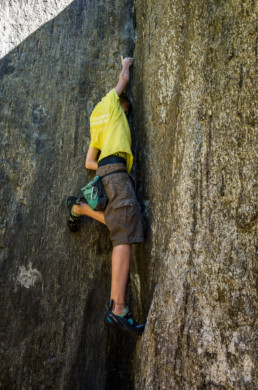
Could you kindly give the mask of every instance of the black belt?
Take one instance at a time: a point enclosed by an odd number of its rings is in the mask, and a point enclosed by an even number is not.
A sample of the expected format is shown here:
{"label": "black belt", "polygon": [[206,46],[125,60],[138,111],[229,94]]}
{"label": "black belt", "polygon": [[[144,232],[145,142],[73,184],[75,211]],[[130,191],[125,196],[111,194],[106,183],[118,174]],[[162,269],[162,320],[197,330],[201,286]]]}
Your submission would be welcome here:
{"label": "black belt", "polygon": [[124,163],[122,164],[126,165],[126,160],[123,158],[119,156],[115,155],[111,155],[109,156],[104,158],[98,163],[98,167],[100,167],[106,165],[111,164]]}

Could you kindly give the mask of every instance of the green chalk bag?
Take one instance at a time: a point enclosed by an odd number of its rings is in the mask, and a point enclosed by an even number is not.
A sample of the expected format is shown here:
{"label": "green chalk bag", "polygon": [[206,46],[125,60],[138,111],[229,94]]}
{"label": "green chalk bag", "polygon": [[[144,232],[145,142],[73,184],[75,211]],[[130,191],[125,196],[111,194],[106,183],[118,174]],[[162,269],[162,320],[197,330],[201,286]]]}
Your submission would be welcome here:
{"label": "green chalk bag", "polygon": [[100,176],[96,176],[93,180],[84,187],[81,189],[87,202],[91,208],[92,209],[96,211],[104,211],[107,205],[108,201]]}
{"label": "green chalk bag", "polygon": [[101,176],[95,176],[95,178],[89,183],[84,187],[81,189],[84,195],[84,197],[91,208],[96,211],[104,211],[107,206],[108,202],[108,199],[103,185],[101,181],[101,179],[107,176],[111,175],[115,173],[123,173],[124,171],[120,169],[119,169]]}

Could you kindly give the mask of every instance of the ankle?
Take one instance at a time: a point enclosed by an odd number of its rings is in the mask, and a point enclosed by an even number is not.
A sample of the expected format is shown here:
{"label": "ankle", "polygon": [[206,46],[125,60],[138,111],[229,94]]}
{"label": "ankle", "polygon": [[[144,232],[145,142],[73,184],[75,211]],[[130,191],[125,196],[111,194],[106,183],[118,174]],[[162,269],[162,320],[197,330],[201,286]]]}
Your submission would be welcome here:
{"label": "ankle", "polygon": [[125,304],[123,303],[121,303],[117,302],[119,303],[114,302],[113,305],[112,309],[113,313],[117,315],[121,315],[124,309],[125,309]]}

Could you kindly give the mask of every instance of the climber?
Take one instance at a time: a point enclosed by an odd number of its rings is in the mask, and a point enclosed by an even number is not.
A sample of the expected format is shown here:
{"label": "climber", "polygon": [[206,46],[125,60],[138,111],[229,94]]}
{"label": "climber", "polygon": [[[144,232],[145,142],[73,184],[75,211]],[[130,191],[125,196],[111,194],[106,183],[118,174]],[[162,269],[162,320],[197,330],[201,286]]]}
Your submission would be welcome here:
{"label": "climber", "polygon": [[110,300],[108,310],[104,317],[105,324],[122,328],[138,334],[143,332],[145,324],[138,325],[125,304],[125,295],[130,263],[131,247],[133,243],[140,243],[144,241],[143,222],[132,183],[129,173],[132,167],[133,157],[131,150],[131,139],[130,130],[126,116],[129,112],[131,107],[129,100],[123,92],[129,81],[129,70],[133,63],[133,58],[121,56],[122,68],[117,85],[97,105],[90,116],[91,142],[86,157],[85,165],[86,169],[96,170],[96,175],[101,177],[109,173],[113,173],[101,179],[108,198],[108,205],[104,212],[92,210],[88,204],[75,197],[69,197],[67,203],[70,213],[68,224],[70,230],[74,232],[80,228],[80,216],[85,215],[95,219],[107,226],[113,246],[112,257],[112,268]]}

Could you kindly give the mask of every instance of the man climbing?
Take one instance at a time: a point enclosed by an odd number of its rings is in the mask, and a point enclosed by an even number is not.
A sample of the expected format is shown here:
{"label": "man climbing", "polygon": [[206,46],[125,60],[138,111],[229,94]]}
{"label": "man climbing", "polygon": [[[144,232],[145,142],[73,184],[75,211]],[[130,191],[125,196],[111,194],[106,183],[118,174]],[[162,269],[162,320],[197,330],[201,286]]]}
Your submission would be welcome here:
{"label": "man climbing", "polygon": [[107,174],[102,180],[108,199],[108,205],[104,212],[92,210],[89,205],[74,197],[68,197],[67,204],[71,214],[68,224],[71,231],[78,231],[80,224],[80,216],[85,215],[95,219],[106,225],[109,231],[113,247],[112,256],[112,267],[111,288],[109,308],[104,317],[104,321],[106,325],[121,327],[138,334],[143,332],[145,324],[138,325],[125,305],[125,295],[130,263],[132,243],[140,243],[144,241],[143,222],[129,174],[132,167],[133,157],[131,150],[131,138],[129,126],[126,116],[130,110],[130,102],[123,92],[129,81],[129,70],[133,63],[133,58],[121,58],[122,68],[117,85],[97,105],[90,116],[91,138],[90,146],[87,153],[85,165],[86,169],[97,170],[96,174],[101,177]]}

